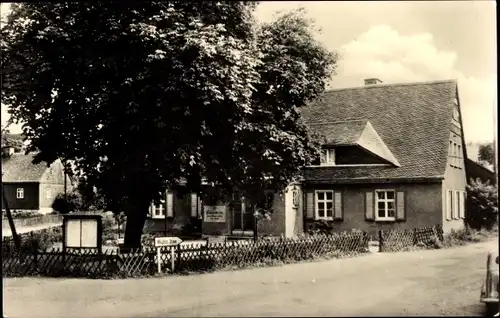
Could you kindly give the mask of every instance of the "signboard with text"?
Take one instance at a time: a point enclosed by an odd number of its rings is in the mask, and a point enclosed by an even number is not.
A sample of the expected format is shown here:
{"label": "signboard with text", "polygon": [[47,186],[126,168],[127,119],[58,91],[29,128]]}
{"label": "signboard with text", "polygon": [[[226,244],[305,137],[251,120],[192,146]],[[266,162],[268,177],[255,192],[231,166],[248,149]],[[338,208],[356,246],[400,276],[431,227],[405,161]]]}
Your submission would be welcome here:
{"label": "signboard with text", "polygon": [[226,212],[227,208],[225,205],[221,205],[207,206],[208,205],[204,206],[204,222],[222,223],[226,222]]}
{"label": "signboard with text", "polygon": [[176,246],[183,242],[183,240],[177,237],[155,237],[155,242],[154,240],[155,247],[161,247]]}

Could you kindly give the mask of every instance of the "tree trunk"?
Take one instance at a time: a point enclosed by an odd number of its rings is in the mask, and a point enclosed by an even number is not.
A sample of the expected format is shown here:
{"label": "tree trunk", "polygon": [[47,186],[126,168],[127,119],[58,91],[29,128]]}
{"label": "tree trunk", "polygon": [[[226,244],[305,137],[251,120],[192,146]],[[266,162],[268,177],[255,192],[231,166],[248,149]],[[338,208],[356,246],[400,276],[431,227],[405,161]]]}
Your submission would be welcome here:
{"label": "tree trunk", "polygon": [[127,216],[127,221],[125,225],[124,249],[136,249],[141,247],[141,238],[143,230],[147,215],[147,211],[148,205],[140,207],[140,205],[125,212]]}
{"label": "tree trunk", "polygon": [[18,250],[19,252],[21,248],[21,244],[20,239],[17,233],[14,222],[12,216],[4,190],[3,186],[2,188],[2,192],[3,200],[6,211],[7,217],[11,231],[11,232],[17,252]]}

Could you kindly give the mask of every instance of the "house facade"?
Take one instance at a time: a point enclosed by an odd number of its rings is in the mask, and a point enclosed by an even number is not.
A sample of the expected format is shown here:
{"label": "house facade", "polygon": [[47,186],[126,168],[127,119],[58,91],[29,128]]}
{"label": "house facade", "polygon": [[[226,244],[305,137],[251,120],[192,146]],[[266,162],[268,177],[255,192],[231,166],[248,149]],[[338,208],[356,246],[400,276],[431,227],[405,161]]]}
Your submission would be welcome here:
{"label": "house facade", "polygon": [[[70,191],[71,183],[69,177],[65,176],[62,163],[58,160],[53,163],[48,167],[46,163],[32,164],[34,154],[15,153],[7,151],[9,155],[2,158],[2,186],[10,209],[18,211],[27,211],[46,214],[52,212],[52,203],[58,194],[64,193],[66,187],[66,191]],[[2,199],[2,210],[5,210],[5,203]],[[66,177],[66,186],[64,180]]]}
{"label": "house facade", "polygon": [[[302,182],[290,185],[281,193],[266,193],[273,209],[272,220],[261,220],[258,225],[258,235],[283,235],[288,237],[307,232],[317,221],[326,222],[336,231],[359,229],[375,236],[379,229],[416,228],[441,224],[445,232],[463,227],[466,210],[466,153],[457,85],[456,80],[386,85],[375,79],[369,79],[363,87],[329,90],[309,105],[301,109],[301,115],[308,128],[323,137],[322,155],[310,166],[302,168]],[[206,185],[201,194],[167,192],[162,201],[151,205],[150,217],[146,223],[145,231],[153,232],[176,233],[189,223],[197,223],[203,235],[252,236],[255,228],[253,215],[254,209],[246,200],[239,198],[223,198],[216,188]]]}
{"label": "house facade", "polygon": [[[244,198],[225,197],[216,186],[204,185],[201,194],[195,193],[185,193],[169,191],[162,195],[162,199],[152,203],[149,210],[148,218],[145,225],[144,232],[174,235],[185,235],[190,231],[188,228],[198,227],[199,235],[208,236],[253,237],[256,223],[254,215],[255,207],[249,201]],[[266,235],[283,235],[289,238],[303,232],[302,218],[303,220],[301,193],[301,185],[297,183],[291,185],[281,193],[277,193],[270,191],[264,191],[265,199],[272,211],[272,216],[270,220],[264,219],[258,221],[257,228],[259,236]]]}
{"label": "house facade", "polygon": [[324,137],[322,157],[313,165],[304,169],[305,228],[319,220],[326,221],[339,230],[357,228],[375,235],[379,229],[414,228],[441,224],[445,232],[463,227],[465,217],[466,183],[465,162],[466,154],[457,86],[456,81],[443,81],[385,85],[378,81],[369,81],[363,87],[327,91],[321,98],[302,110],[302,116],[310,128]]}

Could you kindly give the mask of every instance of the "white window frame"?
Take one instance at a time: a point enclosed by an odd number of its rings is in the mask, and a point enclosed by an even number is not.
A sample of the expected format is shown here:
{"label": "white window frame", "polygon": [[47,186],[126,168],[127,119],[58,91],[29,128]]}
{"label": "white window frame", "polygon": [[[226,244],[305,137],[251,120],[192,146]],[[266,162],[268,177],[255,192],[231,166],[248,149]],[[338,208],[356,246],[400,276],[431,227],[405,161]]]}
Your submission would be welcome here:
{"label": "white window frame", "polygon": [[24,199],[24,188],[17,188],[16,191],[16,198],[19,199]]}
{"label": "white window frame", "polygon": [[[332,190],[315,190],[315,207],[314,212],[315,216],[315,220],[320,220],[333,221],[334,217],[334,191]],[[324,216],[320,217],[319,214],[319,203],[324,203]],[[330,202],[331,204],[331,216],[328,216],[326,205]],[[324,195],[324,199],[320,200],[317,195],[320,194],[320,193]],[[327,199],[327,194],[331,194],[331,200]]]}
{"label": "white window frame", "polygon": [[[374,208],[375,216],[375,221],[396,221],[396,193],[395,189],[378,189],[376,190],[375,191],[375,204]],[[378,212],[379,212],[378,204],[380,203],[383,202],[384,204],[385,215],[384,217],[380,217]],[[393,204],[394,216],[388,216],[388,204],[392,202]],[[393,194],[393,198],[392,199],[388,199],[386,194],[390,192],[394,193]],[[380,193],[385,193],[384,198],[385,199],[380,199],[378,195]]]}
{"label": "white window frame", "polygon": [[[336,158],[335,149],[329,148],[325,148],[321,150],[320,166],[334,166],[335,164]],[[321,158],[325,158],[325,162],[321,162]]]}

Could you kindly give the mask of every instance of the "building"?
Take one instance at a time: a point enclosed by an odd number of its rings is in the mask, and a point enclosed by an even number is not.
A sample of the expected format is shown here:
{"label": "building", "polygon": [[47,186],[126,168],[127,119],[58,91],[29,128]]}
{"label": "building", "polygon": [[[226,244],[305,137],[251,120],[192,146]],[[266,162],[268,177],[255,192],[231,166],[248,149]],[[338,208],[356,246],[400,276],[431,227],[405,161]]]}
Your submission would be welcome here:
{"label": "building", "polygon": [[302,116],[310,128],[325,137],[322,155],[314,165],[304,169],[305,215],[305,229],[318,220],[326,220],[335,230],[360,229],[375,234],[379,229],[415,228],[441,224],[445,232],[463,227],[465,214],[466,178],[464,158],[466,154],[458,90],[456,81],[446,81],[382,85],[380,81],[367,81],[363,87],[332,90],[325,93],[321,98],[302,110]]}
{"label": "building", "polygon": [[[217,186],[204,184],[202,194],[174,192],[167,191],[161,200],[151,204],[148,217],[145,226],[144,232],[155,233],[166,233],[183,236],[189,236],[189,232],[196,232],[200,235],[208,236],[253,237],[255,228],[254,207],[245,198],[235,198],[225,197]],[[293,184],[281,193],[275,193],[271,191],[263,191],[264,199],[273,212],[271,220],[263,219],[258,222],[258,235],[283,235],[289,238],[303,232],[302,219],[302,204],[300,198],[300,184]]]}
{"label": "building", "polygon": [[[308,231],[317,221],[327,222],[334,231],[361,229],[375,236],[378,229],[414,228],[441,224],[445,232],[463,227],[465,214],[466,184],[465,162],[466,154],[457,83],[451,80],[419,83],[387,85],[376,79],[368,79],[362,87],[327,91],[320,98],[301,110],[301,115],[310,129],[324,137],[322,154],[313,165],[303,169],[302,181],[289,186],[283,193],[263,192],[273,211],[272,219],[259,221],[258,235],[282,235],[289,237]],[[238,198],[223,198],[216,188],[206,184],[201,194],[167,192],[161,201],[151,205],[150,214],[145,231],[181,233],[186,224],[197,224],[200,232],[207,235],[252,236],[254,228],[253,207],[247,202]]]}
{"label": "building", "polygon": [[[55,198],[59,194],[64,193],[65,189],[65,177],[63,165],[59,160],[54,162],[48,167],[46,163],[33,164],[33,160],[34,154],[15,153],[11,150],[4,147],[2,161],[2,185],[10,210],[21,211],[31,211],[35,213],[48,213],[52,212],[52,204]],[[66,187],[68,191],[71,184],[69,177],[66,177]],[[4,200],[2,200],[2,210],[5,210]]]}

